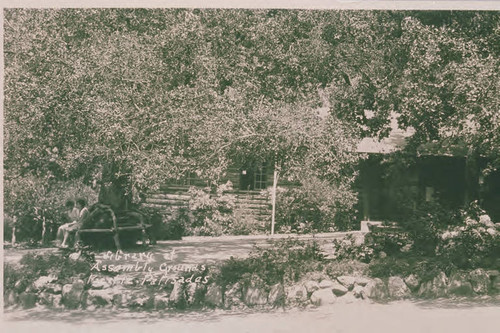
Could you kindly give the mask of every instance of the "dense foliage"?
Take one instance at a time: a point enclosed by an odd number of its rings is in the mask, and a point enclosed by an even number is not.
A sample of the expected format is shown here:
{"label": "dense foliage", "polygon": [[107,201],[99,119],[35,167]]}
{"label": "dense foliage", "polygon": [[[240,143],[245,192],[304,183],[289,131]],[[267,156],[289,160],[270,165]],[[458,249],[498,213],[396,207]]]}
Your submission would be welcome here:
{"label": "dense foliage", "polygon": [[435,206],[426,213],[417,212],[409,222],[403,225],[401,230],[394,232],[384,232],[376,231],[368,236],[366,245],[373,250],[374,256],[370,266],[373,276],[407,275],[414,273],[426,279],[434,277],[440,270],[448,273],[455,269],[474,269],[478,268],[493,269],[500,269],[500,263],[498,255],[500,250],[500,230],[478,206],[473,202],[468,209],[454,212]]}
{"label": "dense foliage", "polygon": [[278,230],[283,233],[299,233],[322,232],[346,231],[355,229],[359,229],[359,224],[355,220],[356,215],[354,211],[353,206],[356,201],[356,197],[354,192],[340,190],[329,186],[314,179],[311,179],[301,187],[278,188],[276,225]]}
{"label": "dense foliage", "polygon": [[24,291],[32,285],[32,283],[42,276],[49,276],[54,277],[59,283],[71,283],[74,278],[79,278],[86,281],[90,275],[91,266],[95,261],[93,254],[83,251],[81,252],[68,252],[64,254],[57,254],[49,253],[43,254],[27,253],[21,259],[18,265],[5,264],[4,269],[4,291],[5,293],[11,290],[15,290],[20,293]]}
{"label": "dense foliage", "polygon": [[[466,145],[468,157],[488,156],[491,162],[487,171],[497,167],[500,143],[499,114],[499,14],[494,12],[435,12],[165,9],[7,9],[5,13],[5,169],[6,190],[15,194],[6,196],[6,211],[23,212],[17,203],[23,195],[43,195],[22,193],[21,183],[35,179],[48,192],[52,182],[81,179],[84,184],[121,191],[116,200],[138,200],[137,192],[154,190],[167,180],[180,178],[191,171],[216,184],[225,174],[230,163],[269,161],[279,172],[278,177],[303,184],[303,195],[324,221],[336,219],[353,206],[355,196],[352,189],[358,157],[354,153],[358,136],[375,135],[382,137],[389,134],[391,113],[399,117],[400,127],[415,129],[408,149],[414,153],[424,143],[437,143],[438,147]],[[349,227],[349,220],[339,222]]]}
{"label": "dense foliage", "polygon": [[314,242],[310,243],[292,239],[286,239],[273,242],[269,247],[256,247],[252,252],[248,258],[244,259],[231,258],[222,265],[215,277],[221,285],[225,286],[237,282],[248,283],[256,279],[262,281],[265,285],[270,286],[277,283],[284,283],[286,284],[296,282],[308,272],[312,272],[323,269],[324,259],[318,244]]}
{"label": "dense foliage", "polygon": [[52,181],[47,184],[41,179],[31,176],[26,176],[13,179],[6,178],[4,196],[5,200],[4,239],[11,240],[13,227],[16,227],[16,235],[17,241],[37,241],[41,240],[44,223],[46,228],[45,232],[46,240],[50,240],[54,238],[58,227],[65,223],[70,222],[66,211],[65,204],[67,200],[75,200],[79,198],[86,198],[90,205],[97,201],[97,192],[89,186],[83,185],[80,179],[64,181]]}

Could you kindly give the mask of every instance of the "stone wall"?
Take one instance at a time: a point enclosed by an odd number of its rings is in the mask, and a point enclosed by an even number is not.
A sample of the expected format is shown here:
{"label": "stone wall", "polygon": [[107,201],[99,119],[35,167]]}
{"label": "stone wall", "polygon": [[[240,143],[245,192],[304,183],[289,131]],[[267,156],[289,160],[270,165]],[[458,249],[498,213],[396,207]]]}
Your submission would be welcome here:
{"label": "stone wall", "polygon": [[477,269],[469,272],[456,272],[448,276],[441,271],[432,281],[421,282],[414,274],[406,277],[393,276],[385,280],[360,276],[351,276],[345,275],[332,278],[323,273],[309,273],[301,281],[291,285],[278,284],[271,286],[264,286],[258,278],[252,279],[250,285],[235,284],[223,287],[214,283],[177,283],[167,288],[150,288],[127,285],[112,285],[111,278],[103,276],[86,282],[75,277],[71,283],[60,284],[55,276],[42,276],[29,286],[16,285],[13,290],[5,290],[4,305],[8,308],[31,308],[39,306],[55,309],[86,309],[91,311],[102,309],[156,310],[160,311],[190,308],[194,309],[213,308],[231,309],[287,307],[307,307],[322,306],[338,302],[389,301],[413,298],[434,298],[464,296],[473,297],[478,296],[500,298],[500,272]]}

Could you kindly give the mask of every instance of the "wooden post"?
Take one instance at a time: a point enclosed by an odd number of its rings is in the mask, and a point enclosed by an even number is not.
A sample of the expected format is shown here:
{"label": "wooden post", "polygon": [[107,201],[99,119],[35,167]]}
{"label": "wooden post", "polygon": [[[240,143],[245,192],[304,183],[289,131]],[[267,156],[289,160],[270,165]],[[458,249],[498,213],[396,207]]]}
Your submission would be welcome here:
{"label": "wooden post", "polygon": [[271,231],[271,235],[274,235],[275,220],[276,208],[276,200],[277,184],[279,176],[279,172],[278,168],[277,163],[275,163],[272,192],[272,212]]}

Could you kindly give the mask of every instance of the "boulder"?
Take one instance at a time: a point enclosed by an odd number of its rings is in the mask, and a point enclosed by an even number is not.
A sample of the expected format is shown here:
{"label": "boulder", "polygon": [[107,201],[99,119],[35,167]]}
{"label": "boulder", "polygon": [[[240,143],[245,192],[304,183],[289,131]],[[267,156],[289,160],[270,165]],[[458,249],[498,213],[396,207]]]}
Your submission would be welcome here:
{"label": "boulder", "polygon": [[60,294],[56,294],[58,295],[53,295],[52,300],[52,308],[57,309],[61,309],[63,307],[62,300],[62,295]]}
{"label": "boulder", "polygon": [[444,272],[440,272],[434,279],[421,284],[418,293],[418,297],[429,298],[436,298],[443,297],[447,296],[448,288],[448,280]]}
{"label": "boulder", "polygon": [[199,304],[201,301],[203,297],[204,285],[198,283],[192,282],[187,284],[186,289],[186,296],[187,303],[188,305]]}
{"label": "boulder", "polygon": [[128,304],[130,308],[141,309],[150,310],[154,308],[154,296],[150,296],[145,294],[135,294],[131,299]]}
{"label": "boulder", "polygon": [[411,296],[411,292],[409,288],[401,277],[397,276],[393,276],[388,279],[387,288],[388,286],[388,294],[390,298],[390,299],[395,300],[403,299],[407,298]]}
{"label": "boulder", "polygon": [[83,299],[82,299],[84,288],[84,284],[82,280],[77,280],[71,284],[67,284],[62,287],[62,297],[61,301],[64,306],[69,309],[74,309],[78,308],[81,303]]}
{"label": "boulder", "polygon": [[205,297],[205,302],[209,305],[217,307],[222,307],[223,305],[223,297],[222,288],[219,286],[215,284],[211,284],[207,289],[207,291]]}
{"label": "boulder", "polygon": [[[353,292],[350,292],[341,297],[336,298],[336,303],[339,304],[350,304],[361,301],[360,300],[360,298],[356,297]],[[354,288],[353,289],[354,291]]]}
{"label": "boulder", "polygon": [[309,281],[304,282],[304,286],[309,294],[310,294],[319,289],[319,285],[318,282],[311,280],[307,280]]}
{"label": "boulder", "polygon": [[270,288],[270,291],[268,297],[268,303],[271,305],[283,305],[286,297],[284,287],[279,283],[277,283]]}
{"label": "boulder", "polygon": [[37,300],[38,299],[37,294],[30,292],[24,292],[19,295],[19,301],[24,309],[29,309],[35,307]]}
{"label": "boulder", "polygon": [[132,298],[129,292],[124,291],[120,289],[115,289],[112,298],[112,303],[115,308],[123,308],[127,307],[127,305],[128,301]]}
{"label": "boulder", "polygon": [[320,289],[313,292],[310,299],[312,304],[316,305],[317,306],[326,305],[335,303],[337,297],[336,297],[330,289]]}
{"label": "boulder", "polygon": [[257,305],[263,305],[267,304],[267,300],[268,294],[266,291],[261,288],[253,286],[251,286],[246,290],[244,298],[245,305],[246,304],[250,306]]}
{"label": "boulder", "polygon": [[62,292],[62,287],[60,284],[54,283],[50,283],[45,286],[45,291],[46,291],[53,294],[61,294]]}
{"label": "boulder", "polygon": [[44,290],[47,285],[57,280],[57,277],[52,275],[48,276],[41,276],[36,280],[34,281],[32,285],[35,290]]}
{"label": "boulder", "polygon": [[167,294],[158,294],[156,296],[155,294],[153,301],[155,310],[163,310],[168,308],[169,299],[169,295]]}
{"label": "boulder", "polygon": [[375,300],[383,300],[387,299],[388,295],[388,292],[386,284],[380,279],[376,278],[371,281],[365,286],[361,297],[365,299],[368,298]]}
{"label": "boulder", "polygon": [[472,288],[475,293],[482,295],[487,293],[489,289],[490,282],[490,278],[486,271],[482,269],[478,269],[471,271],[469,274],[469,280],[472,285]]}
{"label": "boulder", "polygon": [[371,280],[371,279],[364,277],[356,277],[355,280],[355,284],[361,286],[366,286]]}
{"label": "boulder", "polygon": [[404,279],[404,281],[409,288],[409,289],[413,291],[417,290],[420,284],[420,282],[417,276],[418,275],[412,274],[410,275]]}
{"label": "boulder", "polygon": [[242,288],[241,284],[237,282],[228,288],[226,289],[224,297],[224,305],[226,308],[230,308],[234,306],[240,306],[242,303],[243,294],[242,292]]}
{"label": "boulder", "polygon": [[321,280],[319,284],[319,287],[323,289],[324,288],[332,288],[334,286],[334,282],[332,280],[328,279],[323,279],[325,280]]}
{"label": "boulder", "polygon": [[460,272],[456,272],[451,275],[449,279],[448,290],[448,294],[460,296],[471,296],[474,294],[472,284],[468,281],[468,277],[466,273]]}
{"label": "boulder", "polygon": [[349,290],[351,290],[353,289],[356,282],[356,278],[351,276],[341,276],[337,277],[337,279],[341,284]]}
{"label": "boulder", "polygon": [[54,295],[45,291],[38,293],[38,304],[43,305],[50,307],[52,307],[54,298]]}
{"label": "boulder", "polygon": [[363,298],[363,295],[364,287],[360,285],[355,285],[352,291],[354,297],[359,298]]}
{"label": "boulder", "polygon": [[287,302],[293,304],[306,302],[308,299],[307,291],[305,287],[301,284],[297,284],[287,288],[286,292],[287,298]]}
{"label": "boulder", "polygon": [[151,296],[148,296],[146,301],[142,304],[142,308],[149,311],[154,309],[155,307],[155,296],[153,295],[149,295]]}
{"label": "boulder", "polygon": [[6,307],[8,306],[12,306],[16,305],[18,301],[18,297],[17,293],[13,290],[9,290],[6,294],[4,298],[4,303]]}
{"label": "boulder", "polygon": [[433,290],[436,297],[443,297],[447,295],[447,290],[448,280],[446,275],[444,272],[440,272],[433,280]]}
{"label": "boulder", "polygon": [[170,303],[175,304],[180,304],[185,301],[185,295],[183,283],[176,281],[174,284],[173,290],[171,292],[169,298]]}
{"label": "boulder", "polygon": [[434,298],[433,289],[432,281],[427,281],[421,283],[417,293],[418,297],[425,298]]}
{"label": "boulder", "polygon": [[96,278],[91,280],[90,287],[93,289],[106,289],[111,287],[113,283],[112,282],[111,280],[105,277],[99,277],[101,278]]}
{"label": "boulder", "polygon": [[337,282],[333,282],[333,286],[331,288],[327,288],[327,289],[331,289],[333,293],[337,296],[341,296],[347,293],[348,291],[348,289],[341,284]]}
{"label": "boulder", "polygon": [[98,290],[92,290],[92,289],[88,291],[87,300],[87,304],[91,305],[95,305],[97,307],[102,307],[111,306],[113,302],[113,299],[114,293],[112,289]]}

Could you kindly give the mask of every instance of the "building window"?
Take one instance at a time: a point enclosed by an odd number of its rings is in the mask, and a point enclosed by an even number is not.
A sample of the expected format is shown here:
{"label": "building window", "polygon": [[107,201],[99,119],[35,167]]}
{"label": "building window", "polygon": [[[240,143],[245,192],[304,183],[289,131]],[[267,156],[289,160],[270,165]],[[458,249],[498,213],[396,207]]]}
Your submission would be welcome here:
{"label": "building window", "polygon": [[262,165],[256,168],[254,183],[254,188],[255,190],[259,190],[266,189],[267,187],[267,169],[265,164],[262,164]]}

